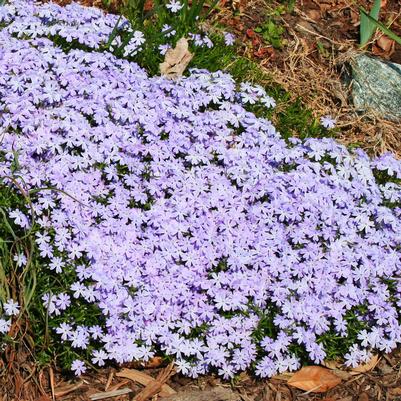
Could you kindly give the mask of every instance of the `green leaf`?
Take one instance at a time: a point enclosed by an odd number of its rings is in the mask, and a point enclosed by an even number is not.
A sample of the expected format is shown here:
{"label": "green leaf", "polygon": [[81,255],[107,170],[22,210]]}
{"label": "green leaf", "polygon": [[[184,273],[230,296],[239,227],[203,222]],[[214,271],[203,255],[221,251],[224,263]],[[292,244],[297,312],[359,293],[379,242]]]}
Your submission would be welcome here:
{"label": "green leaf", "polygon": [[365,10],[361,10],[361,12],[369,21],[374,27],[379,29],[387,36],[391,39],[395,41],[396,43],[401,44],[401,37],[397,35],[387,27],[385,25],[371,17],[369,14],[367,14]]}
{"label": "green leaf", "polygon": [[374,32],[377,27],[372,21],[377,22],[381,6],[381,0],[375,0],[374,4],[370,13],[370,16],[361,6],[360,11],[360,46],[362,47],[368,43]]}

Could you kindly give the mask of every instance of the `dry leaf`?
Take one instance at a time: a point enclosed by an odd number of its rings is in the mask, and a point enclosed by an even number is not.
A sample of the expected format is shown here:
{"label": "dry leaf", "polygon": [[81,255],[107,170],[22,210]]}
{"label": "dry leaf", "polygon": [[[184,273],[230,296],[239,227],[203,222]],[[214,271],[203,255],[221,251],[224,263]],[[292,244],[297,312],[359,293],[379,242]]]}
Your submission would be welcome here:
{"label": "dry leaf", "polygon": [[296,372],[293,376],[287,383],[292,386],[309,392],[314,392],[318,393],[325,392],[341,383],[341,378],[340,378],[329,370],[329,369],[317,366],[307,366]]}
{"label": "dry leaf", "polygon": [[392,396],[400,396],[401,394],[401,387],[397,387],[395,388],[390,388],[389,391]]}
{"label": "dry leaf", "polygon": [[191,60],[193,56],[188,49],[188,42],[186,38],[181,38],[177,43],[175,49],[169,49],[166,53],[164,62],[160,64],[160,71],[162,75],[171,78],[176,78],[182,75]]}
{"label": "dry leaf", "polygon": [[377,356],[379,355],[374,355],[367,363],[363,364],[351,369],[350,374],[355,375],[368,372],[372,370],[376,367],[380,360],[381,359]]}
{"label": "dry leaf", "polygon": [[367,393],[365,392],[364,392],[360,394],[358,398],[358,401],[369,401],[369,397]]}
{"label": "dry leaf", "polygon": [[310,9],[306,11],[306,15],[311,19],[315,21],[321,20],[322,18],[321,11],[320,11],[316,9]]}
{"label": "dry leaf", "polygon": [[287,381],[293,377],[294,373],[284,372],[286,373],[279,374],[271,377],[271,379],[285,381]]}
{"label": "dry leaf", "polygon": [[[115,375],[118,377],[123,377],[139,383],[143,385],[144,387],[156,382],[154,378],[144,373],[134,369],[124,369]],[[166,396],[171,395],[177,393],[169,386],[164,383],[161,387],[160,396]]]}
{"label": "dry leaf", "polygon": [[153,9],[154,5],[153,0],[146,0],[144,6],[144,11],[149,11]]}
{"label": "dry leaf", "polygon": [[337,369],[333,369],[332,372],[337,376],[343,380],[346,381],[350,380],[353,376],[348,371]]}
{"label": "dry leaf", "polygon": [[340,369],[342,365],[343,364],[339,361],[335,360],[324,360],[322,363],[323,366],[329,369],[333,370]]}
{"label": "dry leaf", "polygon": [[372,53],[378,56],[380,56],[387,59],[391,57],[391,56],[395,51],[395,41],[391,39],[385,35],[381,35],[376,41],[372,47]]}
{"label": "dry leaf", "polygon": [[152,369],[160,367],[163,363],[163,358],[161,357],[153,357],[143,364],[143,367],[147,369]]}
{"label": "dry leaf", "polygon": [[332,360],[328,361],[323,361],[322,364],[325,367],[333,371],[334,374],[343,380],[349,380],[352,376],[349,371],[342,370],[343,365],[340,361],[336,360]]}

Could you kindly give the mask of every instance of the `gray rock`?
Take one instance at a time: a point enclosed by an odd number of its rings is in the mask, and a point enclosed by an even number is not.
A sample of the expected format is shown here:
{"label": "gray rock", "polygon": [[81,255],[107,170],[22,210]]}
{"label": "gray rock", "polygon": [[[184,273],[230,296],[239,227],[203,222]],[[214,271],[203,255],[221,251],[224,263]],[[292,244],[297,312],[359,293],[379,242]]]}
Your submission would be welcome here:
{"label": "gray rock", "polygon": [[385,61],[362,54],[354,56],[350,62],[352,70],[352,96],[355,108],[361,111],[373,111],[387,119],[395,121],[401,120],[401,65]]}

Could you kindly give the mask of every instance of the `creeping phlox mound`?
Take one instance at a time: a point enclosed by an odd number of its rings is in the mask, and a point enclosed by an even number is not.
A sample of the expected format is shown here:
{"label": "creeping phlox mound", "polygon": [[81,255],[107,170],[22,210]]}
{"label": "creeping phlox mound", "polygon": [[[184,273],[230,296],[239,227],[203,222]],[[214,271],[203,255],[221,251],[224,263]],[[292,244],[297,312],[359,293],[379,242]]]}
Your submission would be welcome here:
{"label": "creeping phlox mound", "polygon": [[[0,33],[0,79],[1,175],[10,174],[18,159],[18,173],[29,188],[55,188],[38,192],[33,205],[40,230],[36,236],[44,267],[56,276],[72,270],[77,278],[64,292],[43,295],[51,318],[60,319],[73,307],[96,304],[103,317],[97,325],[87,325],[69,320],[60,323],[56,330],[63,342],[79,353],[89,352],[92,362],[101,366],[108,360],[123,362],[149,358],[158,351],[173,356],[182,373],[194,376],[216,369],[224,378],[251,367],[261,377],[299,367],[301,353],[317,364],[324,359],[331,340],[349,344],[344,356],[349,365],[367,360],[373,350],[391,351],[401,339],[400,319],[401,187],[396,182],[401,176],[401,163],[388,154],[372,161],[360,149],[352,153],[332,139],[283,140],[270,122],[247,111],[247,104],[260,103],[270,107],[274,102],[260,87],[243,84],[238,87],[229,75],[198,70],[176,81],[149,76],[137,65],[108,53],[71,50],[67,53],[42,35],[34,13],[47,17],[49,7],[20,3],[0,8],[4,28]],[[109,19],[96,10],[73,6],[57,10],[59,19],[68,22],[73,9],[75,18],[84,21],[96,16],[95,34]],[[10,215],[21,227],[31,224],[27,211],[11,210]],[[74,35],[88,37],[84,25],[76,24]],[[79,374],[86,368],[80,360],[72,363]],[[384,175],[391,179],[386,183],[376,177]]]}

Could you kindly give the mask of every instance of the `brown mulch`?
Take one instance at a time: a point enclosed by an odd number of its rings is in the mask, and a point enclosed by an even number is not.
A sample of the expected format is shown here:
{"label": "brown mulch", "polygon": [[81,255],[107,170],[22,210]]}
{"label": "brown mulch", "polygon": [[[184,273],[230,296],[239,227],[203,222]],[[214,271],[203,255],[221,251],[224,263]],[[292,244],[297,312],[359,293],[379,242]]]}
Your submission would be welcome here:
{"label": "brown mulch", "polygon": [[[92,400],[137,401],[315,401],[401,401],[401,354],[397,352],[381,358],[376,367],[372,370],[365,373],[358,374],[345,370],[331,370],[341,379],[341,383],[326,392],[320,393],[306,392],[293,387],[287,383],[292,374],[286,374],[269,379],[261,380],[244,373],[230,383],[222,381],[214,375],[210,375],[196,379],[190,379],[175,373],[171,365],[162,364],[159,368],[141,368],[136,365],[127,365],[121,377],[117,370],[113,368],[102,369],[95,373],[68,380],[65,376],[48,369],[39,375],[41,390],[21,398],[16,398],[4,394],[2,400],[7,401],[50,401],[54,400],[63,401],[88,401]],[[147,384],[141,384],[134,378],[139,375],[141,382],[144,375],[151,381]],[[127,378],[132,371],[133,378]]]}
{"label": "brown mulch", "polygon": [[[337,138],[345,144],[357,143],[372,154],[379,154],[389,150],[401,157],[401,137],[397,123],[385,120],[371,112],[363,115],[356,113],[349,100],[349,89],[343,82],[348,60],[358,50],[358,10],[355,0],[298,0],[294,12],[275,17],[286,29],[284,36],[287,42],[280,51],[264,42],[254,30],[280,3],[274,1],[252,0],[222,0],[225,4],[217,18],[238,36],[243,44],[240,53],[259,62],[264,69],[295,98],[301,97],[304,104],[314,111],[316,117],[328,114],[336,117],[340,131]],[[341,384],[322,394],[308,393],[288,385],[286,376],[265,380],[258,380],[247,374],[243,374],[231,384],[211,375],[197,379],[189,379],[165,370],[166,366],[145,369],[144,373],[156,379],[151,390],[147,389],[148,400],[157,401],[270,401],[401,401],[401,351],[383,357],[372,371],[357,375],[341,370],[335,372],[342,378]],[[35,366],[16,358],[24,373],[20,378],[16,367],[14,377],[5,380],[17,380],[20,395],[11,394],[4,386],[0,388],[0,401],[69,401],[88,401],[95,395],[116,394],[104,399],[118,401],[137,400],[146,387],[132,380],[117,376],[118,371],[112,367],[78,378],[69,378],[54,370],[35,371]],[[389,47],[381,34],[377,34],[365,52],[401,64],[401,46],[394,44]],[[401,36],[401,1],[383,1],[383,21],[393,21],[392,29]],[[162,397],[157,394],[163,381],[178,393],[174,396]],[[102,0],[82,0],[84,4],[102,7]],[[372,2],[361,0],[358,4],[370,8]],[[66,4],[68,0],[60,0],[59,3]],[[140,368],[130,364],[127,368]],[[118,391],[127,393],[118,396]]]}

